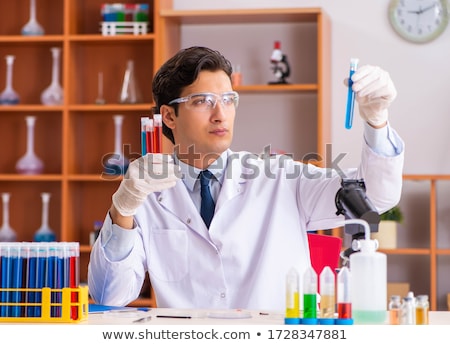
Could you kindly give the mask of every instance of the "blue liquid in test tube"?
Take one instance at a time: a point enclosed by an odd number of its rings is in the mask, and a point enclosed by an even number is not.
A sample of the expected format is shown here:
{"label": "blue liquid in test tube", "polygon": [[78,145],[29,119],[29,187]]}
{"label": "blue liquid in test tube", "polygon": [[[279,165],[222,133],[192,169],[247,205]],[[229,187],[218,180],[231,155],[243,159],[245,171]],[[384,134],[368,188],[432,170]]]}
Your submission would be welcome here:
{"label": "blue liquid in test tube", "polygon": [[352,88],[353,83],[351,78],[357,69],[358,65],[359,59],[355,58],[351,58],[350,63],[350,70],[348,82],[348,86],[347,107],[346,112],[345,127],[346,129],[350,129],[352,128],[353,118],[354,108],[355,98],[355,94]]}

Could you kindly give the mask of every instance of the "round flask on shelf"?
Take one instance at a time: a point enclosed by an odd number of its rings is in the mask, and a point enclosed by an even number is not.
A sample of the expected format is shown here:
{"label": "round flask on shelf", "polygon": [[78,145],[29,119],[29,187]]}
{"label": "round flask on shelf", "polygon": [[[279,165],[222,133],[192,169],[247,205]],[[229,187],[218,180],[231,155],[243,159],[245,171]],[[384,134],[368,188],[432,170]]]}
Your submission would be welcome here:
{"label": "round flask on shelf", "polygon": [[15,57],[14,55],[6,55],[5,60],[6,58],[6,84],[5,88],[0,95],[0,104],[7,105],[13,105],[18,104],[20,99],[18,93],[14,89],[12,85],[13,77],[13,69]]}
{"label": "round flask on shelf", "polygon": [[42,104],[47,105],[63,105],[63,89],[60,84],[59,79],[60,60],[61,48],[57,47],[51,47],[52,57],[52,79],[51,83],[41,94],[41,100]]}
{"label": "round flask on shelf", "polygon": [[24,156],[19,159],[16,165],[16,169],[17,173],[22,174],[31,175],[38,174],[42,173],[44,169],[44,165],[41,159],[35,154],[34,149],[34,132],[36,117],[34,116],[26,116],[27,130],[27,150]]}
{"label": "round flask on shelf", "polygon": [[44,34],[44,30],[43,28],[37,20],[36,17],[36,0],[30,0],[30,16],[28,21],[23,27],[21,31],[21,35],[34,36],[42,35]]}
{"label": "round flask on shelf", "polygon": [[33,241],[38,242],[51,242],[56,241],[56,236],[53,230],[49,227],[48,222],[49,208],[49,204],[51,193],[41,193],[42,203],[42,222],[40,228],[36,232],[33,237]]}
{"label": "round flask on shelf", "polygon": [[19,159],[16,165],[16,171],[20,174],[24,174],[31,175],[43,173],[44,165],[41,159],[35,154],[34,149],[34,132],[36,117],[34,116],[26,116],[27,130],[27,150],[24,156]]}
{"label": "round flask on shelf", "polygon": [[9,221],[9,209],[10,193],[2,193],[3,211],[3,223],[1,228],[0,229],[0,242],[15,242],[17,239],[17,234],[15,230],[10,226]]}

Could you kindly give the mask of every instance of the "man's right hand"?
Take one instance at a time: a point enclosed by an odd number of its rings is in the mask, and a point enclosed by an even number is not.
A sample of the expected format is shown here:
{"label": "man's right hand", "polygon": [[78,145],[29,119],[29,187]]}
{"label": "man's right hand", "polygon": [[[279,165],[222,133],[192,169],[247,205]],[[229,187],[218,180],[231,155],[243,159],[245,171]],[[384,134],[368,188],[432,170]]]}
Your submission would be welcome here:
{"label": "man's right hand", "polygon": [[148,154],[131,162],[125,175],[117,191],[113,194],[112,199],[113,205],[120,215],[126,217],[133,216],[136,212],[137,208],[143,203],[149,194],[155,192],[174,187],[180,176],[171,156],[160,154]]}

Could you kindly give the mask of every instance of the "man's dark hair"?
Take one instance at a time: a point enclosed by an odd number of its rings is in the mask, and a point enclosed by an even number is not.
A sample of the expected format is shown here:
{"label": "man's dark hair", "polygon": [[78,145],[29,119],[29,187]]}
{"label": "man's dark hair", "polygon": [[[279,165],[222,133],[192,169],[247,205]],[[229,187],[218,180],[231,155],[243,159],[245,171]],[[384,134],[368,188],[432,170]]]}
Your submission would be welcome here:
{"label": "man's dark hair", "polygon": [[[154,77],[152,84],[153,97],[156,104],[155,113],[159,113],[160,106],[167,104],[174,99],[180,97],[183,88],[192,84],[197,79],[199,72],[204,70],[213,71],[223,70],[231,79],[232,67],[231,63],[220,52],[204,47],[195,46],[183,49],[164,63],[157,72]],[[172,130],[163,123],[163,134],[175,145]],[[173,104],[173,106],[177,117],[178,104]]]}

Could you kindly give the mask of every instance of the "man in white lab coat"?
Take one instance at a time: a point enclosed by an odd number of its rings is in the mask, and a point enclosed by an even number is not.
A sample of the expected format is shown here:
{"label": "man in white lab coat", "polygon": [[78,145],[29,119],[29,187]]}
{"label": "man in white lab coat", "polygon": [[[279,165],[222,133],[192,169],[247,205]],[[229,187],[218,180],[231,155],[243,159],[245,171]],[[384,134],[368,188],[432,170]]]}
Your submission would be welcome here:
{"label": "man in white lab coat", "polygon": [[[152,85],[157,112],[161,113],[164,125],[164,133],[176,146],[174,155],[148,154],[132,162],[124,179],[112,198],[112,206],[107,214],[99,238],[92,249],[88,278],[90,295],[98,304],[125,305],[138,298],[147,270],[155,293],[158,307],[189,308],[240,308],[285,310],[285,277],[292,266],[302,275],[310,264],[306,231],[331,228],[342,225],[343,216],[336,216],[335,196],[341,185],[341,177],[365,180],[368,196],[379,212],[385,211],[398,203],[401,193],[404,143],[388,123],[388,107],[397,94],[388,73],[376,66],[363,66],[352,77],[360,114],[365,122],[363,151],[360,168],[345,171],[345,176],[339,176],[336,171],[330,171],[295,161],[286,156],[257,156],[248,152],[233,152],[229,149],[233,134],[233,127],[239,96],[231,87],[231,64],[219,52],[203,47],[193,47],[182,50],[164,64],[156,74]],[[202,219],[199,174],[206,168],[213,174],[209,185],[214,204],[212,221]]]}

